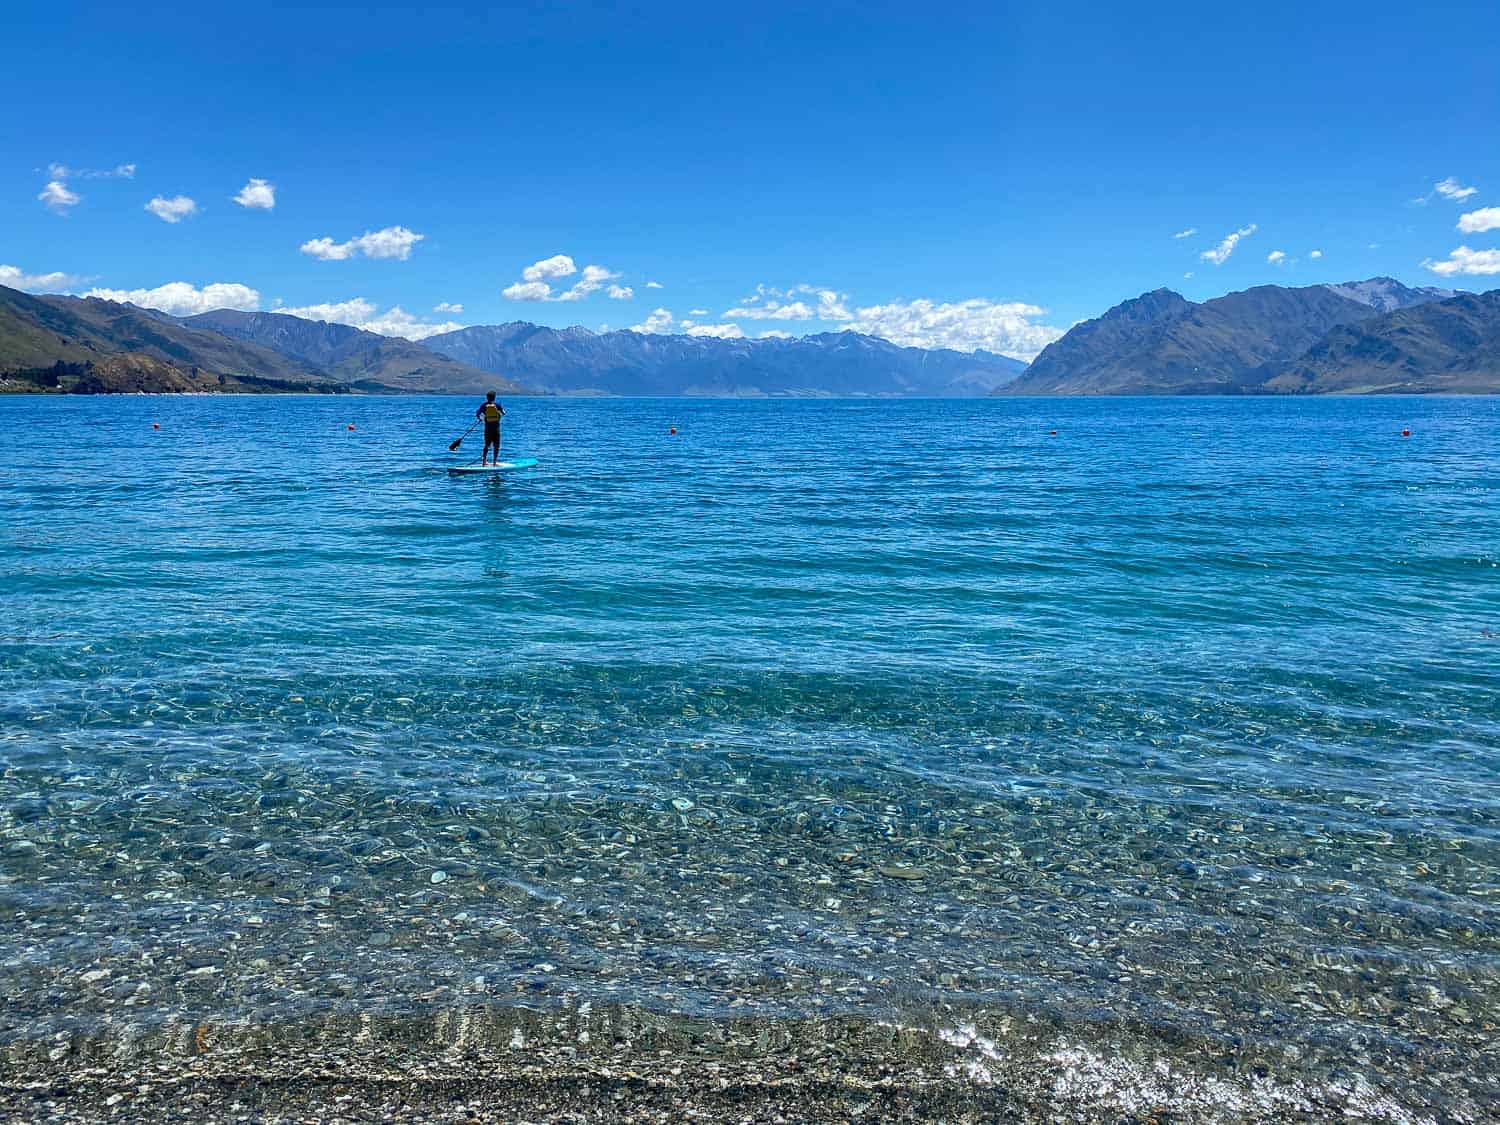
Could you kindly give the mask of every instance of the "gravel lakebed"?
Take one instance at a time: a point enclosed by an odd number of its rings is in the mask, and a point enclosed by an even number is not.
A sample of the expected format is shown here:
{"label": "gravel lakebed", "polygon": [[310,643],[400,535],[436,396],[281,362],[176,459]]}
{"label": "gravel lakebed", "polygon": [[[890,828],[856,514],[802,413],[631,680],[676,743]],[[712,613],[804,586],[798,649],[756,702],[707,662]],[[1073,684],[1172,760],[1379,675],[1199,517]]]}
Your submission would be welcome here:
{"label": "gravel lakebed", "polygon": [[598,1008],[585,1001],[542,1010],[496,1004],[424,1013],[336,1013],[314,1020],[268,1024],[175,1019],[129,1037],[75,1034],[8,1042],[0,1052],[0,1120],[55,1122],[148,1121],[246,1122],[707,1120],[750,1121],[936,1120],[947,1121],[1350,1121],[1419,1122],[1492,1120],[1493,1107],[1470,1104],[1415,1105],[1384,1094],[1380,1077],[1353,1073],[1312,1082],[1232,1058],[1170,1059],[1142,1043],[1086,1044],[1053,1028],[938,1020],[925,1027],[863,1018],[724,1020],[680,1017],[626,1006]]}

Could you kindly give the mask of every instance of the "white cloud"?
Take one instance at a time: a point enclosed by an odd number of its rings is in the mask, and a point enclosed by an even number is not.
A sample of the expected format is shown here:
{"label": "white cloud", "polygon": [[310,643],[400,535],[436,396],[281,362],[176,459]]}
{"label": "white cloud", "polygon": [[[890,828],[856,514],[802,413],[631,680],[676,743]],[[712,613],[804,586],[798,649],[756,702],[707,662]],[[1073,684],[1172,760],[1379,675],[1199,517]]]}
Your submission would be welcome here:
{"label": "white cloud", "polygon": [[1200,254],[1200,259],[1220,267],[1231,256],[1240,240],[1253,234],[1257,228],[1257,224],[1252,223],[1229,234],[1215,247]]}
{"label": "white cloud", "polygon": [[1426,260],[1421,264],[1430,271],[1443,276],[1452,276],[1457,274],[1472,275],[1491,275],[1500,274],[1500,250],[1495,249],[1476,251],[1470,249],[1466,246],[1460,246],[1451,252],[1447,259],[1439,261]]}
{"label": "white cloud", "polygon": [[[558,254],[534,263],[523,270],[522,281],[513,284],[502,291],[502,295],[511,300],[569,302],[579,301],[619,278],[620,274],[598,264],[585,265],[576,284],[559,293],[554,293],[550,281],[570,276],[579,272],[573,259],[567,255]],[[617,300],[633,299],[634,291],[629,286],[609,285],[608,296]]]}
{"label": "white cloud", "polygon": [[643,323],[632,326],[628,331],[651,334],[664,334],[670,332],[674,324],[673,314],[665,308],[656,308],[646,319]]}
{"label": "white cloud", "polygon": [[99,178],[118,178],[133,179],[138,166],[133,163],[120,164],[112,169],[101,170],[89,169],[73,169],[60,163],[52,163],[48,169],[49,177],[59,180],[74,178],[94,179]]}
{"label": "white cloud", "polygon": [[531,282],[554,280],[571,275],[577,272],[574,261],[570,256],[559,254],[546,259],[540,260],[523,270],[522,277],[524,281]]}
{"label": "white cloud", "polygon": [[195,215],[198,210],[196,202],[188,197],[180,195],[170,198],[155,196],[145,205],[145,209],[169,224],[175,224],[185,218]]}
{"label": "white cloud", "polygon": [[434,306],[434,312],[457,314],[462,314],[465,306],[461,303],[451,302],[441,302]]}
{"label": "white cloud", "polygon": [[398,304],[381,313],[373,301],[363,298],[355,298],[345,301],[297,307],[278,307],[275,312],[304,318],[348,325],[381,335],[419,340],[439,333],[456,330],[465,326],[451,321],[437,323],[424,321],[403,310]]}
{"label": "white cloud", "polygon": [[551,287],[547,283],[538,281],[515,283],[502,290],[502,296],[510,300],[523,301],[544,301],[549,299],[551,295]]}
{"label": "white cloud", "polygon": [[1477,193],[1477,188],[1470,186],[1463,186],[1453,177],[1449,176],[1434,185],[1434,191],[1446,199],[1457,201],[1461,201]]}
{"label": "white cloud", "polygon": [[1185,280],[1194,278],[1194,271],[1186,271],[1183,276]]}
{"label": "white cloud", "polygon": [[[843,322],[853,317],[847,306],[848,296],[830,288],[801,284],[783,290],[759,284],[754,294],[745,298],[735,307],[725,311],[724,316],[752,319],[793,320],[816,319]],[[802,297],[816,298],[815,306],[807,303]]]}
{"label": "white cloud", "polygon": [[816,314],[819,320],[846,321],[852,319],[853,315],[846,306],[848,295],[839,293],[831,289],[805,285],[800,285],[793,288],[792,293],[816,296],[818,301]]}
{"label": "white cloud", "polygon": [[781,330],[767,330],[760,333],[758,338],[763,339],[790,339],[794,338],[792,334]]}
{"label": "white cloud", "polygon": [[326,237],[309,240],[300,247],[300,252],[325,261],[345,260],[357,255],[377,259],[408,260],[415,245],[426,237],[398,225],[365,234],[342,243],[334,243],[331,238]]}
{"label": "white cloud", "polygon": [[58,271],[41,274],[27,274],[17,266],[0,264],[0,286],[35,292],[57,292],[81,283],[88,279]]}
{"label": "white cloud", "polygon": [[1184,239],[1192,236],[1198,234],[1198,228],[1190,227],[1176,233],[1172,237],[1178,240]]}
{"label": "white cloud", "polygon": [[232,197],[234,202],[245,208],[271,210],[275,205],[275,186],[264,179],[251,178],[236,196]]}
{"label": "white cloud", "polygon": [[185,282],[172,282],[150,289],[125,290],[102,288],[89,289],[84,296],[119,302],[126,302],[180,316],[185,316],[220,309],[233,309],[243,311],[258,311],[260,304],[260,294],[254,289],[238,283],[214,283],[199,288]]}
{"label": "white cloud", "polygon": [[971,351],[981,348],[1029,361],[1047,345],[1064,334],[1062,329],[1036,322],[1046,311],[1036,306],[1019,302],[995,302],[977,298],[953,303],[938,303],[925,299],[858,308],[846,326],[852,330],[883,338],[903,346]]}
{"label": "white cloud", "polygon": [[621,275],[599,265],[591,264],[584,267],[580,280],[569,289],[553,298],[558,301],[579,301],[600,288],[607,282],[616,279]]}
{"label": "white cloud", "polygon": [[81,197],[68,189],[64,183],[55,179],[46,184],[45,188],[36,197],[47,207],[60,214],[65,213],[67,208],[75,206],[81,201]]}
{"label": "white cloud", "polygon": [[1460,218],[1457,227],[1462,233],[1480,233],[1500,229],[1500,207],[1487,207],[1463,214]]}
{"label": "white cloud", "polygon": [[774,300],[766,304],[747,304],[726,310],[723,315],[727,317],[736,317],[748,319],[802,320],[814,319],[814,310],[804,302],[798,301],[783,303]]}
{"label": "white cloud", "polygon": [[[1046,345],[1062,335],[1064,330],[1036,322],[1046,310],[1019,302],[1002,303],[979,299],[950,303],[921,300],[847,309],[845,296],[831,289],[802,285],[784,291],[763,286],[723,316],[761,320],[823,319],[840,321],[853,330],[884,338],[901,345],[927,348],[942,347],[968,351],[982,348],[1030,360]],[[724,323],[701,323],[695,319],[676,320],[669,310],[659,307],[644,321],[629,330],[646,333],[684,332],[692,337],[747,338],[740,325],[726,319]],[[758,335],[761,339],[790,338],[792,333],[771,329]],[[695,308],[688,313],[690,319],[708,315],[705,309]],[[790,299],[795,295],[816,297],[816,301]]]}
{"label": "white cloud", "polygon": [[650,289],[659,289],[664,288],[662,284],[654,280],[646,282],[645,288]]}
{"label": "white cloud", "polygon": [[1267,257],[1267,262],[1272,264],[1279,265],[1284,264],[1287,260],[1287,256],[1284,251],[1278,249],[1270,252]]}
{"label": "white cloud", "polygon": [[1309,252],[1308,257],[1313,260],[1321,259],[1324,255],[1322,249],[1315,249]]}
{"label": "white cloud", "polygon": [[364,298],[354,298],[339,302],[329,302],[297,307],[279,305],[273,310],[278,313],[312,320],[346,324],[364,323],[377,314],[377,307],[374,302]]}

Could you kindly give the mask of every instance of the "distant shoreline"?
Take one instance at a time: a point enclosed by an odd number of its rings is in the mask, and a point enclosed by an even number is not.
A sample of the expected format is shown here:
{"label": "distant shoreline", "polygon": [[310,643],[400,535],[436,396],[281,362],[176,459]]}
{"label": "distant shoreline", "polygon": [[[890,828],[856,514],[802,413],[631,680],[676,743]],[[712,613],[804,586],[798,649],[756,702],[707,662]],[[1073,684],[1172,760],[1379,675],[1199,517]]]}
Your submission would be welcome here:
{"label": "distant shoreline", "polygon": [[[524,390],[503,392],[506,398],[569,400],[617,400],[644,399],[724,401],[848,401],[881,402],[939,401],[959,402],[1018,401],[1143,400],[1222,400],[1271,401],[1399,398],[1403,399],[1494,398],[1500,391],[1464,390],[1407,390],[1338,391],[1307,393],[1007,393],[1003,391],[972,395],[822,394],[678,394],[636,395],[595,392]],[[80,391],[53,387],[13,386],[0,375],[0,397],[45,397],[78,398],[123,397],[208,398],[222,397],[405,398],[435,397],[470,398],[485,393],[477,390],[463,391],[348,388],[308,389],[236,388],[183,390],[134,390]]]}

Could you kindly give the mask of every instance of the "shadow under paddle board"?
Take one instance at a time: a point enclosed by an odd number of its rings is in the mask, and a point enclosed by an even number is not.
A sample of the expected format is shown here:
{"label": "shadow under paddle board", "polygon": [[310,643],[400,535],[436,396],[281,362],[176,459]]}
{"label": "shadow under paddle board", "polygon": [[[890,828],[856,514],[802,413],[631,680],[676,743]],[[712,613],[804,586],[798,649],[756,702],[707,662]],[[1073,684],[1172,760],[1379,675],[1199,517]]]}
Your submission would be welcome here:
{"label": "shadow under paddle board", "polygon": [[519,459],[484,465],[471,464],[462,466],[450,466],[448,470],[450,474],[458,475],[481,474],[487,474],[535,467],[539,462],[534,458],[523,458]]}

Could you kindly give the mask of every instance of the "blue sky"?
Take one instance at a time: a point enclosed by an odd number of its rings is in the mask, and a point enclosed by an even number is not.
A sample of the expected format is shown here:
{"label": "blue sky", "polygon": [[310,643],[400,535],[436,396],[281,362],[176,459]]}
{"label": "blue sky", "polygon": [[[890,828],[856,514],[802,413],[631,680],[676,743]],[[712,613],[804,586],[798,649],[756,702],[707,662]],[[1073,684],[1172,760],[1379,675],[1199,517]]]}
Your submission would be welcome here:
{"label": "blue sky", "polygon": [[1408,283],[1487,289],[1499,284],[1500,137],[1500,4],[934,4],[543,6],[470,12],[441,8],[149,7],[9,4],[1,54],[11,106],[0,122],[0,283],[44,291],[106,291],[183,313],[217,305],[294,309],[415,337],[441,326],[515,321],[755,335],[859,328],[906,343],[991,348],[1027,358],[1069,324],[1158,285],[1197,300],[1267,281],[1300,285],[1388,274]]}

